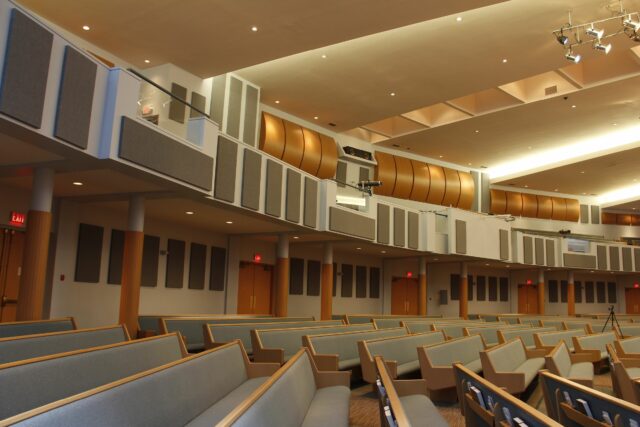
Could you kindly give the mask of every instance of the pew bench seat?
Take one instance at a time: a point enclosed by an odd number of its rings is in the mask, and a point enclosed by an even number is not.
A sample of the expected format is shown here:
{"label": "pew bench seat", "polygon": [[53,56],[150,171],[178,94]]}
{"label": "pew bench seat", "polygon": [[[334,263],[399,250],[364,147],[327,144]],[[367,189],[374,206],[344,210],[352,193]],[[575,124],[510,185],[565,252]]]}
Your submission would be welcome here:
{"label": "pew bench seat", "polygon": [[539,357],[527,350],[521,339],[515,339],[504,343],[484,351],[479,352],[482,363],[483,371],[485,378],[500,387],[504,387],[510,394],[520,394],[526,391],[537,376],[539,370],[543,369],[545,365],[545,358]]}

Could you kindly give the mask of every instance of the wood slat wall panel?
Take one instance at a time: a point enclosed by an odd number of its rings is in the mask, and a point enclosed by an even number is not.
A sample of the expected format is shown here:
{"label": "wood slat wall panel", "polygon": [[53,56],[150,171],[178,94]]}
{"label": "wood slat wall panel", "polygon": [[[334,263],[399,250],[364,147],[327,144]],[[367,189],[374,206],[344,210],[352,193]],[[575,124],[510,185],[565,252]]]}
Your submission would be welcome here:
{"label": "wood slat wall panel", "polygon": [[285,130],[283,120],[270,114],[263,112],[261,122],[261,133],[260,137],[259,148],[265,152],[277,158],[281,159],[284,152],[285,144]]}
{"label": "wood slat wall panel", "polygon": [[298,168],[299,168],[305,151],[302,129],[300,126],[291,122],[284,120],[285,134],[285,146],[282,160]]}
{"label": "wood slat wall panel", "polygon": [[537,201],[538,208],[537,217],[543,219],[551,219],[552,215],[552,206],[551,197],[538,195],[537,197]]}
{"label": "wood slat wall panel", "polygon": [[625,214],[617,214],[616,217],[616,223],[619,225],[627,225],[625,226],[631,225],[632,222],[631,215]]}
{"label": "wood slat wall panel", "polygon": [[470,173],[464,172],[459,171],[460,185],[461,190],[460,193],[460,197],[458,203],[458,208],[467,210],[471,209],[473,204],[475,192],[475,183],[473,178]]}
{"label": "wood slat wall panel", "polygon": [[317,174],[320,164],[322,156],[322,146],[319,134],[316,132],[302,127],[304,142],[304,152],[300,168],[304,171],[315,176]]}
{"label": "wood slat wall panel", "polygon": [[522,194],[514,192],[506,192],[506,212],[511,215],[517,216],[521,216],[522,212]]}
{"label": "wood slat wall panel", "polygon": [[414,175],[410,159],[399,156],[393,156],[395,162],[396,172],[396,180],[392,196],[397,198],[408,199],[411,194],[413,186],[413,175]]}
{"label": "wood slat wall panel", "polygon": [[523,205],[522,212],[522,216],[526,217],[535,218],[537,217],[538,209],[538,201],[536,195],[526,193],[522,193],[522,199]]}
{"label": "wood slat wall panel", "polygon": [[427,203],[438,204],[442,204],[443,199],[445,194],[445,177],[443,168],[439,166],[432,165],[428,165],[430,174],[430,188],[429,193],[427,197]]}
{"label": "wood slat wall panel", "polygon": [[445,193],[441,204],[445,206],[451,206],[456,207],[458,203],[460,195],[460,180],[459,176],[458,171],[453,169],[448,168],[444,168],[445,184]]}
{"label": "wood slat wall panel", "polygon": [[323,134],[319,134],[320,136],[322,151],[321,163],[316,176],[321,179],[328,179],[334,177],[337,166],[337,155],[338,157],[337,145],[334,139]]}
{"label": "wood slat wall panel", "polygon": [[552,213],[551,218],[555,220],[566,220],[566,200],[563,198],[552,197]]}
{"label": "wood slat wall panel", "polygon": [[602,224],[606,224],[609,225],[613,224],[617,224],[617,217],[615,213],[603,212],[602,213]]}
{"label": "wood slat wall panel", "polygon": [[414,175],[413,186],[409,199],[425,203],[429,192],[430,182],[429,166],[425,163],[414,160],[411,160]]}
{"label": "wood slat wall panel", "polygon": [[490,212],[494,214],[506,214],[506,195],[505,191],[496,189],[490,189],[490,195],[491,203]]}
{"label": "wood slat wall panel", "polygon": [[578,222],[580,219],[580,202],[576,199],[565,199],[566,205],[566,221]]}
{"label": "wood slat wall panel", "polygon": [[384,152],[376,151],[375,154],[375,158],[378,164],[375,170],[375,180],[378,180],[382,182],[382,186],[375,188],[375,193],[379,195],[390,196],[394,193],[394,189],[396,181],[396,164],[393,155]]}

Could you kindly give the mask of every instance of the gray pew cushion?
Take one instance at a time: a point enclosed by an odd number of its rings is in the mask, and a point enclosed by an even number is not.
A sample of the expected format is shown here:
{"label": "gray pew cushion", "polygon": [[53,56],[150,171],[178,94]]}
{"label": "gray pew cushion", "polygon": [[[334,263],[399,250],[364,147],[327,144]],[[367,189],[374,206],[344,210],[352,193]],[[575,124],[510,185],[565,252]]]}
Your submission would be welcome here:
{"label": "gray pew cushion", "polygon": [[20,322],[0,324],[0,338],[37,334],[74,330],[74,326],[71,319],[58,319],[53,321],[31,322]]}
{"label": "gray pew cushion", "polygon": [[350,369],[356,367],[360,365],[360,361],[359,357],[354,359],[340,360],[338,364],[339,369],[341,370],[345,370]]}
{"label": "gray pew cushion", "polygon": [[418,371],[420,369],[419,360],[415,360],[401,364],[397,366],[397,373],[399,376],[402,375],[406,375],[412,372]]}
{"label": "gray pew cushion", "polygon": [[[545,362],[544,358],[531,358],[533,359],[528,359],[514,370],[514,372],[519,372],[525,374],[525,384],[530,384],[537,375],[539,370],[543,369],[545,365]],[[497,369],[500,368],[498,364]]]}
{"label": "gray pew cushion", "polygon": [[346,425],[339,420],[349,420],[349,406],[350,390],[346,387],[340,386],[322,388],[317,390],[302,424],[302,427],[320,427],[340,425]]}
{"label": "gray pew cushion", "polygon": [[482,366],[481,361],[482,360],[478,359],[465,364],[464,363],[464,367],[470,370],[475,373],[479,373],[482,372]]}
{"label": "gray pew cushion", "polygon": [[400,397],[400,401],[409,420],[411,426],[427,425],[430,427],[445,427],[449,425],[429,398],[424,395],[417,394]]}
{"label": "gray pew cushion", "polygon": [[581,362],[572,365],[569,371],[568,378],[573,379],[583,379],[592,380],[594,376],[593,365],[589,362]]}

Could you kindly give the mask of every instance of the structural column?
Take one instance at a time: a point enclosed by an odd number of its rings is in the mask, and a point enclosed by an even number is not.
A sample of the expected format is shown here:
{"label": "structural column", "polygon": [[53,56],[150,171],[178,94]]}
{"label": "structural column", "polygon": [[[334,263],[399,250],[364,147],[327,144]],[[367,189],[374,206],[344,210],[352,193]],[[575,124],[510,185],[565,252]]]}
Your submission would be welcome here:
{"label": "structural column", "polygon": [[289,239],[287,234],[281,234],[279,237],[277,247],[276,276],[275,316],[280,317],[286,317],[288,309],[289,274]]}
{"label": "structural column", "polygon": [[16,318],[20,321],[41,319],[43,310],[45,290],[45,283],[51,225],[51,215],[54,181],[54,170],[47,168],[35,169],[32,187],[32,197],[30,207],[27,216],[27,227],[25,239],[24,251]]}
{"label": "structural column", "polygon": [[575,315],[575,291],[574,272],[569,270],[567,280],[568,284],[567,289],[567,313],[571,316]]}
{"label": "structural column", "polygon": [[538,310],[539,314],[544,315],[545,313],[545,285],[544,270],[540,269],[538,272],[538,286],[537,290]]}
{"label": "structural column", "polygon": [[129,202],[129,208],[128,227],[125,233],[120,301],[119,322],[126,324],[128,331],[133,338],[137,337],[142,264],[144,233],[144,198],[141,196],[132,196]]}
{"label": "structural column", "polygon": [[427,315],[427,263],[426,257],[420,257],[419,274],[419,281],[418,304],[418,315]]}
{"label": "structural column", "polygon": [[464,319],[468,319],[468,271],[466,263],[461,263],[460,275],[459,286],[459,316]]}
{"label": "structural column", "polygon": [[326,243],[325,242],[321,278],[321,320],[331,320],[332,314],[333,282],[333,247],[331,243]]}

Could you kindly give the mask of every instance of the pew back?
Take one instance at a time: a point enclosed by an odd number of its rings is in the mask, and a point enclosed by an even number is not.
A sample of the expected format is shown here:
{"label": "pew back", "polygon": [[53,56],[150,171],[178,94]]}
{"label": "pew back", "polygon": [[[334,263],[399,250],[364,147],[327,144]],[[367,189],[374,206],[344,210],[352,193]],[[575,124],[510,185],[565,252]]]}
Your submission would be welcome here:
{"label": "pew back", "polygon": [[557,330],[551,327],[543,328],[539,328],[510,329],[502,329],[497,332],[499,341],[499,343],[503,343],[516,338],[520,338],[523,342],[527,348],[531,348],[535,347],[534,335],[537,333],[548,332],[553,332]]}
{"label": "pew back", "polygon": [[65,318],[31,321],[6,322],[0,323],[0,338],[12,337],[26,335],[38,334],[74,330],[78,328],[73,317],[65,317]]}
{"label": "pew back", "polygon": [[480,327],[476,326],[470,327],[465,327],[463,330],[463,336],[477,335],[476,334],[481,336],[486,346],[491,346],[499,344],[498,332],[504,330],[518,330],[527,329],[530,327],[527,325],[509,324],[511,325],[489,326],[484,326]]}
{"label": "pew back", "polygon": [[570,330],[567,330],[551,332],[545,332],[534,334],[534,340],[537,348],[553,348],[558,342],[563,341],[567,344],[568,348],[573,352],[573,337],[583,336],[587,333],[582,329],[574,329]]}
{"label": "pew back", "polygon": [[211,313],[206,314],[146,314],[138,316],[138,326],[141,331],[149,331],[157,334],[161,334],[160,325],[160,318],[172,318],[195,317],[218,318],[244,318],[253,319],[270,318],[274,316],[270,315],[237,315],[239,314],[230,315]]}

